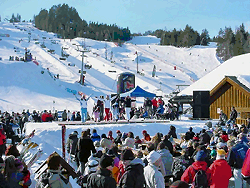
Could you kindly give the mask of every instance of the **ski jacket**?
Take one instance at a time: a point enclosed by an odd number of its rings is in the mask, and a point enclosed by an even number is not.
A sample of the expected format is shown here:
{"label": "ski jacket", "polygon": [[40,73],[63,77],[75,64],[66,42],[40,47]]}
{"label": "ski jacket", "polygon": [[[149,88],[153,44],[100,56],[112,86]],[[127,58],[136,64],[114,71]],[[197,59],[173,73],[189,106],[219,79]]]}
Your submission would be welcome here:
{"label": "ski jacket", "polygon": [[126,147],[134,148],[135,141],[134,138],[126,138],[124,142],[123,141],[123,146],[128,146]]}
{"label": "ski jacket", "polygon": [[229,180],[230,179],[232,175],[231,168],[228,164],[226,160],[222,159],[218,159],[220,160],[215,160],[211,165],[208,170],[208,172],[210,175],[210,188],[228,188]]}
{"label": "ski jacket", "polygon": [[127,98],[125,98],[124,104],[125,102],[125,107],[129,107],[130,109],[131,105],[131,98],[129,97]]}
{"label": "ski jacket", "polygon": [[173,157],[169,150],[165,149],[162,149],[157,151],[161,156],[162,161],[165,168],[166,175],[169,176],[167,175],[172,175],[172,171],[171,170],[173,161]]}
{"label": "ski jacket", "polygon": [[125,172],[122,176],[117,187],[118,188],[143,188],[145,184],[144,171],[143,166],[143,162],[141,159],[137,158],[135,158],[135,159],[131,161],[129,165],[125,168]]}
{"label": "ski jacket", "polygon": [[[185,181],[186,183],[191,184],[193,181],[194,177],[196,173],[195,170],[198,171],[200,170],[207,171],[207,163],[204,161],[197,161],[195,162],[190,166],[186,169],[181,177],[181,181]],[[208,178],[208,174],[207,172],[207,176]]]}
{"label": "ski jacket", "polygon": [[[8,181],[8,185],[12,188],[23,188],[23,186],[18,184],[20,183],[19,182],[23,180],[25,176],[24,177],[23,173],[19,172],[15,172],[11,173],[11,174],[7,181]],[[30,186],[31,184],[31,179],[30,179],[23,185]]]}
{"label": "ski jacket", "polygon": [[101,147],[105,148],[110,149],[114,146],[114,143],[110,140],[106,138],[102,138],[100,142]]}
{"label": "ski jacket", "polygon": [[231,111],[230,116],[230,120],[236,120],[237,116],[237,111],[235,109]]}
{"label": "ski jacket", "polygon": [[241,169],[243,165],[244,160],[246,155],[246,153],[248,149],[249,148],[247,144],[242,141],[238,143],[232,148],[231,149],[228,153],[228,157],[227,158],[228,164],[232,167],[236,168],[237,169]]}
{"label": "ski jacket", "polygon": [[164,178],[162,174],[158,169],[158,167],[153,164],[149,163],[144,169],[144,174],[146,183],[146,187],[149,188],[164,188],[165,186]]}
{"label": "ski jacket", "polygon": [[86,163],[91,154],[91,152],[92,150],[92,153],[96,153],[96,150],[94,146],[93,142],[90,138],[86,137],[81,137],[78,141],[78,153],[77,153],[79,161],[81,162],[85,162]]}
{"label": "ski jacket", "polygon": [[109,108],[110,109],[111,108],[111,104],[110,100],[106,100],[108,99],[104,100],[104,102],[105,108]]}
{"label": "ski jacket", "polygon": [[158,107],[158,103],[156,99],[152,99],[152,102],[151,100],[153,107]]}
{"label": "ski jacket", "polygon": [[87,180],[87,187],[90,188],[116,188],[116,182],[114,178],[112,177],[111,176],[111,172],[110,170],[101,168],[102,169],[97,170],[97,172],[90,175]]}
{"label": "ski jacket", "polygon": [[100,136],[96,133],[94,133],[91,135],[91,139],[94,143],[96,141],[100,141],[101,140]]}
{"label": "ski jacket", "polygon": [[51,188],[72,188],[72,186],[70,182],[60,173],[60,170],[54,170],[48,169],[48,171],[42,174],[39,178],[39,180],[36,185],[36,188],[43,188],[47,186]]}
{"label": "ski jacket", "polygon": [[74,155],[76,154],[76,150],[78,139],[76,134],[70,134],[68,138],[66,143],[67,151],[69,154],[73,154]]}
{"label": "ski jacket", "polygon": [[2,129],[0,129],[0,145],[2,145],[6,143],[6,138],[5,134],[4,134]]}

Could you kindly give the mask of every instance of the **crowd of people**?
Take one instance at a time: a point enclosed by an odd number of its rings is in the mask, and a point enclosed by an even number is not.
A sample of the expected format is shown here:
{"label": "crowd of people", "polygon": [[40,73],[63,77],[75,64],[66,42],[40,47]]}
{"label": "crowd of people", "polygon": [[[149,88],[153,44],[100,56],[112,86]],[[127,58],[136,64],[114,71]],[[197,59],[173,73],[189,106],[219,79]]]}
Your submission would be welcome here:
{"label": "crowd of people", "polygon": [[79,177],[77,183],[82,187],[94,188],[111,187],[134,187],[161,188],[168,187],[172,188],[199,187],[224,188],[228,187],[230,178],[233,177],[232,182],[235,188],[249,186],[250,171],[249,160],[250,162],[249,137],[249,132],[250,120],[247,125],[228,124],[221,126],[219,122],[215,125],[210,122],[206,123],[208,129],[202,129],[200,132],[194,133],[192,127],[185,133],[181,134],[181,139],[177,139],[176,128],[172,126],[167,134],[160,133],[150,136],[146,130],[142,130],[142,135],[135,135],[131,132],[126,133],[116,130],[116,137],[111,130],[107,134],[103,133],[99,135],[96,129],[91,130],[89,129],[83,131],[79,137],[77,130],[70,134],[67,140],[67,151],[71,157],[71,162],[76,163],[78,170]]}
{"label": "crowd of people", "polygon": [[[233,177],[231,184],[236,188],[241,187],[249,187],[250,183],[250,151],[249,146],[250,130],[250,118],[247,124],[236,125],[235,108],[233,108],[228,120],[221,110],[219,122],[216,125],[211,122],[206,123],[207,129],[203,129],[199,132],[194,132],[191,126],[186,133],[180,133],[180,139],[177,138],[176,128],[171,125],[168,133],[157,133],[151,136],[146,130],[142,130],[142,135],[136,135],[132,132],[122,132],[118,130],[114,133],[111,131],[99,135],[96,129],[91,130],[89,129],[82,131],[80,137],[77,131],[72,132],[67,139],[66,150],[70,158],[70,163],[76,165],[78,174],[77,183],[82,187],[94,188],[113,187],[121,188],[130,187],[139,188],[143,187],[152,188],[202,187],[221,188],[228,187],[230,178]],[[1,187],[28,187],[31,185],[30,172],[22,157],[17,149],[16,144],[20,143],[22,139],[16,136],[13,130],[13,125],[18,125],[22,131],[19,121],[29,119],[27,112],[19,114],[5,112],[1,113],[0,136],[0,165],[1,171],[0,175]],[[37,179],[36,188],[51,187],[72,187],[69,178],[69,172],[60,165],[60,156],[57,154],[52,154],[47,160],[48,169]],[[6,144],[6,138],[12,138],[12,143]]]}

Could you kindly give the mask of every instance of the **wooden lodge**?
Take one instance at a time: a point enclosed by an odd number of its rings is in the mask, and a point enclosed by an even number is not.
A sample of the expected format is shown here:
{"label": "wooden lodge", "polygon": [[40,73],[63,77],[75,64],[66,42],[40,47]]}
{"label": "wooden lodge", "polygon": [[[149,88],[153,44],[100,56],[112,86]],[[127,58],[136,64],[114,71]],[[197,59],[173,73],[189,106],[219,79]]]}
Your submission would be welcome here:
{"label": "wooden lodge", "polygon": [[238,113],[238,115],[236,123],[239,124],[247,124],[247,118],[250,118],[250,88],[249,88],[244,85],[238,80],[236,76],[225,76],[225,78],[220,81],[210,92],[210,118],[215,119],[219,119],[219,111],[222,110],[228,117],[229,119],[232,106],[234,106]]}

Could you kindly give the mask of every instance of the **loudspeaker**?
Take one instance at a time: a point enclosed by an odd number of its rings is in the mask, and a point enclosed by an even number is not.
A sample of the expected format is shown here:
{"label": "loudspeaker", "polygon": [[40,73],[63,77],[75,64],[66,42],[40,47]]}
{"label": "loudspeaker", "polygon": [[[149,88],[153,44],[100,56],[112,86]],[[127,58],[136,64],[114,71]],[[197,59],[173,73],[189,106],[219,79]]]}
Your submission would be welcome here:
{"label": "loudspeaker", "polygon": [[210,92],[208,91],[193,91],[193,104],[196,105],[210,105]]}
{"label": "loudspeaker", "polygon": [[209,105],[193,105],[193,118],[210,118],[210,114]]}
{"label": "loudspeaker", "polygon": [[210,109],[209,111],[210,103],[210,92],[208,91],[193,91],[193,118],[210,118]]}

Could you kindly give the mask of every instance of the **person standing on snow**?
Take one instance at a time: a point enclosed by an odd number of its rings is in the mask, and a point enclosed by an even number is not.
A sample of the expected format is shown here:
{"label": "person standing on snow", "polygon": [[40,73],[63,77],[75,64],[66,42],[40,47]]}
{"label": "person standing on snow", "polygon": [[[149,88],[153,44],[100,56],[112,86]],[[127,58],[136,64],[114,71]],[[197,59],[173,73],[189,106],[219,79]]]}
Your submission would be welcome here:
{"label": "person standing on snow", "polygon": [[125,99],[125,107],[126,117],[128,121],[130,120],[130,116],[131,106],[131,99],[128,95]]}
{"label": "person standing on snow", "polygon": [[87,118],[87,102],[89,99],[91,95],[87,98],[86,99],[86,95],[84,95],[80,98],[82,99],[77,98],[77,97],[75,94],[76,99],[80,102],[81,108],[81,118],[82,122],[86,122]]}
{"label": "person standing on snow", "polygon": [[110,110],[111,104],[110,106],[111,101],[110,100],[109,95],[107,95],[105,101],[104,99],[105,111],[105,118],[103,118],[107,121],[111,120],[111,114]]}

